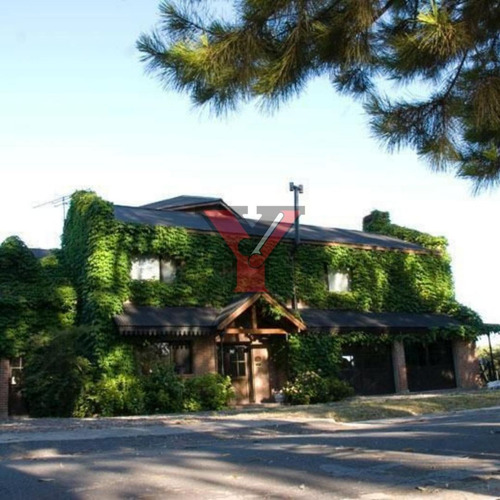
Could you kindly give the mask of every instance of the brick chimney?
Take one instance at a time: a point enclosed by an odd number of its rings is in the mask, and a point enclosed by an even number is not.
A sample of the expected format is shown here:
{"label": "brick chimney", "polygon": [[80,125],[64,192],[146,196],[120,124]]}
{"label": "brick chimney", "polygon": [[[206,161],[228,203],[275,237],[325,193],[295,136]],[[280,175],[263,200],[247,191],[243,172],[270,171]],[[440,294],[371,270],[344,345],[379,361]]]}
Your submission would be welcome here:
{"label": "brick chimney", "polygon": [[367,232],[378,233],[383,233],[385,228],[389,227],[391,225],[391,221],[389,212],[385,212],[374,210],[368,215],[363,218],[363,231]]}

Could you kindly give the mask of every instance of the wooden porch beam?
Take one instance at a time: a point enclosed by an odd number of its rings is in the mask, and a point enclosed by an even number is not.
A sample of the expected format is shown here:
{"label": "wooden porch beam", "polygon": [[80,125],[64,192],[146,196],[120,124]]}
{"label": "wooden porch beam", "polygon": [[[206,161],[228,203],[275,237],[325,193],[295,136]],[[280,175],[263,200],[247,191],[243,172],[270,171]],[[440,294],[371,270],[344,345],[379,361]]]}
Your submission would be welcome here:
{"label": "wooden porch beam", "polygon": [[255,329],[251,328],[227,328],[225,331],[226,334],[239,334],[256,335],[263,334],[261,335],[278,334],[287,334],[287,331],[279,328],[259,328]]}

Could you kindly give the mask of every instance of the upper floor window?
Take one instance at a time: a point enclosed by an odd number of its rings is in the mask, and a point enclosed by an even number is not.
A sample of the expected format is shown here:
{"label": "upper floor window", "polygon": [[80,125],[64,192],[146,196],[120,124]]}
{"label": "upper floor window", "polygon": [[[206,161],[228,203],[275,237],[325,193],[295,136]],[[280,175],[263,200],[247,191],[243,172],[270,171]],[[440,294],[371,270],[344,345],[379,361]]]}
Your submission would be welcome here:
{"label": "upper floor window", "polygon": [[331,292],[349,292],[351,289],[351,282],[349,273],[345,271],[341,271],[327,267],[327,278],[328,290]]}
{"label": "upper floor window", "polygon": [[157,257],[140,257],[132,260],[131,279],[136,280],[155,280],[167,283],[171,283],[175,280],[176,274],[176,266],[173,261],[166,259],[161,259]]}
{"label": "upper floor window", "polygon": [[159,258],[148,258],[140,257],[132,260],[131,278],[135,280],[160,280],[160,273]]}
{"label": "upper floor window", "polygon": [[162,282],[167,283],[172,283],[175,281],[177,268],[175,263],[172,260],[160,259],[160,278]]}

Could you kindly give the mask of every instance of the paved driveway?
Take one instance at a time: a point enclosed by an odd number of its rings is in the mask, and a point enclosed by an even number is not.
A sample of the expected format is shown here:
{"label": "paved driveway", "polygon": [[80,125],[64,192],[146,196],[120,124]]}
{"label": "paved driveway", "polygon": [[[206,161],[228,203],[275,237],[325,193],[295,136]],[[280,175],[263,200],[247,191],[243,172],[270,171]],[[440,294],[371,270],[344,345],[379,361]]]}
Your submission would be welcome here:
{"label": "paved driveway", "polygon": [[500,498],[500,409],[487,409],[432,417],[343,425],[321,420],[258,420],[232,417],[179,420],[165,419],[142,421],[114,421],[113,425],[84,424],[58,429],[57,423],[42,432],[4,431],[0,436],[0,499],[59,498],[76,499],[179,498],[359,498],[372,500],[394,498]]}

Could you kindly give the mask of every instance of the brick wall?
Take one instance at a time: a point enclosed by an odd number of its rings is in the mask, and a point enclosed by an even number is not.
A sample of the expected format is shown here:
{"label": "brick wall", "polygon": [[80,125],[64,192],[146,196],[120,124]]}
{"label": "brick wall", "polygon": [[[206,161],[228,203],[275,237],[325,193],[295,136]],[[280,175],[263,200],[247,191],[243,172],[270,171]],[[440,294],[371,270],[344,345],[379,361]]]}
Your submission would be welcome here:
{"label": "brick wall", "polygon": [[200,375],[208,373],[216,373],[216,346],[214,337],[201,337],[193,340],[193,373],[196,375]]}
{"label": "brick wall", "polygon": [[463,340],[454,340],[452,345],[453,347],[453,355],[454,361],[456,382],[457,388],[467,389],[476,388],[478,387],[480,378],[479,364],[475,352],[475,343]]}
{"label": "brick wall", "polygon": [[0,359],[0,419],[6,419],[8,416],[9,388],[10,370],[10,363],[8,359]]}

